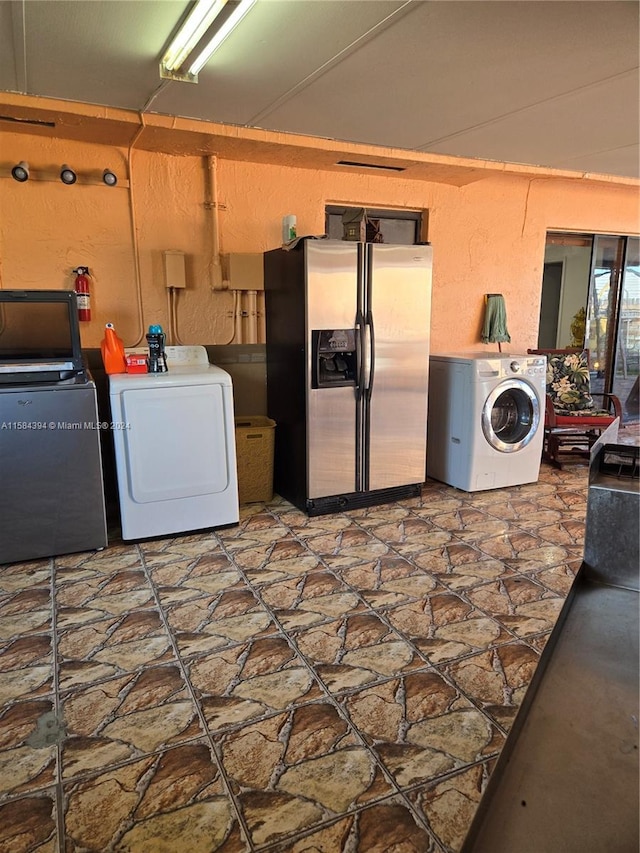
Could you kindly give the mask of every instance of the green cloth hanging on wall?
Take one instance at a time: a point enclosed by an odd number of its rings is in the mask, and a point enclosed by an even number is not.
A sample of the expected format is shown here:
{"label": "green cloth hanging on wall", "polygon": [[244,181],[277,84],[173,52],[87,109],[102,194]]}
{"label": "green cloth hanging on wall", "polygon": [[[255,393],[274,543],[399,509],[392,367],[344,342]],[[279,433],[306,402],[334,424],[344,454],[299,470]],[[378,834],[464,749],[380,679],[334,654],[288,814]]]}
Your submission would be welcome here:
{"label": "green cloth hanging on wall", "polygon": [[504,298],[502,294],[487,294],[486,301],[484,323],[481,335],[482,343],[503,342],[512,342],[507,327],[506,307]]}

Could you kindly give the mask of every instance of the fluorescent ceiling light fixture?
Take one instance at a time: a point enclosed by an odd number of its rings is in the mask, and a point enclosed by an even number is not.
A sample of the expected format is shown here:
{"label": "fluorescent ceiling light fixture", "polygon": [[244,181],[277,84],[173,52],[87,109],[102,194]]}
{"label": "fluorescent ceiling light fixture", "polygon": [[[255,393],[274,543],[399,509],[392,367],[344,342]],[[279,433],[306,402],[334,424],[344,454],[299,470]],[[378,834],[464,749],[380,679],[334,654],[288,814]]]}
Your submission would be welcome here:
{"label": "fluorescent ceiling light fixture", "polygon": [[188,55],[192,52],[207,30],[225,6],[227,0],[197,0],[192,10],[166,51],[161,61],[161,67],[167,71],[174,71],[180,68]]}
{"label": "fluorescent ceiling light fixture", "polygon": [[[257,0],[197,0],[194,6],[160,61],[160,77],[189,82],[197,82],[199,72],[217,49],[245,16]],[[194,52],[197,58],[193,61],[189,58]]]}
{"label": "fluorescent ceiling light fixture", "polygon": [[214,53],[240,22],[251,8],[255,4],[256,0],[241,0],[236,7],[218,30],[216,31],[211,39],[188,69],[190,74],[197,75]]}

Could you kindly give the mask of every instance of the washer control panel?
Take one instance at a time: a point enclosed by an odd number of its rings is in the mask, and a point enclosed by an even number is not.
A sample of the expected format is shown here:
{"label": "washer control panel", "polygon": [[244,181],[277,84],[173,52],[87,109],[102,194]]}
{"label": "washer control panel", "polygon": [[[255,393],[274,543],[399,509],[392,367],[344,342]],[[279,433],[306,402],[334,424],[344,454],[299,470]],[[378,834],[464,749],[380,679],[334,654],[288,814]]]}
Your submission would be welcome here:
{"label": "washer control panel", "polygon": [[509,365],[509,371],[514,374],[535,377],[544,376],[546,373],[546,357],[534,356],[521,360],[512,360]]}

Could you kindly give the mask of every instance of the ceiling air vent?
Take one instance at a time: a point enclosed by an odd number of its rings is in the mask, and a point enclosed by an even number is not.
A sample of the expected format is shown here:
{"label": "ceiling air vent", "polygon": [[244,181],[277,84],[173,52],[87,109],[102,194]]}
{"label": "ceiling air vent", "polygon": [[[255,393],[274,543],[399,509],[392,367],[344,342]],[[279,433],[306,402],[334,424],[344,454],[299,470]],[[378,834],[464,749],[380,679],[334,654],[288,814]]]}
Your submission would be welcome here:
{"label": "ceiling air vent", "polygon": [[0,121],[16,122],[17,123],[41,126],[50,127],[55,127],[55,122],[46,121],[42,120],[18,118],[9,116],[0,115]]}
{"label": "ceiling air vent", "polygon": [[407,167],[385,165],[381,164],[368,163],[340,160],[342,161],[337,161],[336,165],[372,169],[399,172],[404,171]]}

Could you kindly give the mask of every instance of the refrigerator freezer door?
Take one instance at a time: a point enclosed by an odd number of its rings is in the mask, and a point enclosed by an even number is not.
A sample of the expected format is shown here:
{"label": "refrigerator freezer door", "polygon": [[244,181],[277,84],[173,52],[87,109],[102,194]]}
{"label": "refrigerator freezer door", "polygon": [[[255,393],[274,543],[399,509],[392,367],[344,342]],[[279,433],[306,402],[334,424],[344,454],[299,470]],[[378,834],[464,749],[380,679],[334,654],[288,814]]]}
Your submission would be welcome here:
{"label": "refrigerator freezer door", "polygon": [[362,274],[358,259],[358,244],[345,242],[317,243],[308,240],[305,246],[306,257],[307,301],[306,311],[307,361],[306,369],[307,405],[307,496],[311,499],[356,491],[356,468],[357,450],[356,433],[357,419],[356,390],[353,386],[312,388],[313,369],[312,360],[312,334],[314,330],[354,328],[358,302],[358,289]]}
{"label": "refrigerator freezer door", "polygon": [[368,489],[374,490],[424,482],[426,474],[426,444],[432,248],[428,246],[396,246],[370,243],[367,247],[368,254],[367,315],[371,315],[373,322],[372,344],[373,352],[373,368],[371,392],[367,415],[368,439],[365,452],[368,457]]}

